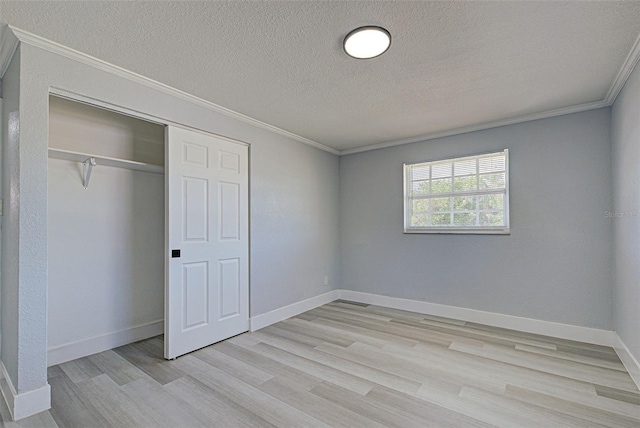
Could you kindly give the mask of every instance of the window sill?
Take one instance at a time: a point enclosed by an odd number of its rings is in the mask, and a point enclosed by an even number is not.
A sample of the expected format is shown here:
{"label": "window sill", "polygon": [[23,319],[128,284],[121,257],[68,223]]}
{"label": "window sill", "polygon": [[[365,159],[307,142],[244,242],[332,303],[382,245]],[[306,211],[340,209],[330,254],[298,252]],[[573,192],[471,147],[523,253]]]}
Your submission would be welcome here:
{"label": "window sill", "polygon": [[510,235],[510,228],[490,229],[463,229],[439,228],[437,229],[405,229],[403,233],[408,234],[451,234],[492,235]]}

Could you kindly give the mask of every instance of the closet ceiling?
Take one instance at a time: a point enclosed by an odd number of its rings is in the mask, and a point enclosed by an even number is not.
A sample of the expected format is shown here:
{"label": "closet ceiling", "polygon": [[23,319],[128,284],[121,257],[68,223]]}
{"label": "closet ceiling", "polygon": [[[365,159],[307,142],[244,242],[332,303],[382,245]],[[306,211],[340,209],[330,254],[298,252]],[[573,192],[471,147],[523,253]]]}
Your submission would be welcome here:
{"label": "closet ceiling", "polygon": [[[640,34],[640,2],[426,2],[330,1],[280,2],[4,2],[0,2],[1,21],[104,60],[235,111],[331,147],[343,150],[424,135],[603,100]],[[371,24],[384,26],[393,35],[390,51],[373,60],[354,60],[342,52],[342,38],[356,27]]]}

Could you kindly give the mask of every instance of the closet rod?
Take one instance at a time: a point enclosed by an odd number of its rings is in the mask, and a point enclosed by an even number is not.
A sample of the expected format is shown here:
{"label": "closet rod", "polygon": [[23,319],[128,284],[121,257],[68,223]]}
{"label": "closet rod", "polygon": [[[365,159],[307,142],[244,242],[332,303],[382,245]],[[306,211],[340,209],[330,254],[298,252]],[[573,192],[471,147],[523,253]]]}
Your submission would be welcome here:
{"label": "closet rod", "polygon": [[[51,158],[74,161],[84,163],[93,159],[96,166],[108,166],[160,174],[164,174],[164,166],[121,159],[106,157],[93,154],[83,153],[53,148],[49,148],[48,155]],[[83,169],[89,169],[89,176],[90,174],[90,168],[88,165],[83,167]],[[88,184],[88,177],[86,181]]]}

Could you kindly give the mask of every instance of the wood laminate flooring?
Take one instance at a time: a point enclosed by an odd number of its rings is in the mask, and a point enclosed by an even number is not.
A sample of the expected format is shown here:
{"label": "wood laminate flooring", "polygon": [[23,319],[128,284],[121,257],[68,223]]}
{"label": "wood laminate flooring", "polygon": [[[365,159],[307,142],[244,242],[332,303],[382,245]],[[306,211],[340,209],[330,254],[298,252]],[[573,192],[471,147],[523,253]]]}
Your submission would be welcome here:
{"label": "wood laminate flooring", "polygon": [[15,423],[8,421],[7,405],[0,404],[0,426],[13,427],[380,427],[640,427],[640,393],[612,348],[518,332],[466,322],[339,300],[253,333],[247,333],[167,362],[162,357],[163,340],[160,336],[49,368],[49,382],[52,388],[52,410]]}

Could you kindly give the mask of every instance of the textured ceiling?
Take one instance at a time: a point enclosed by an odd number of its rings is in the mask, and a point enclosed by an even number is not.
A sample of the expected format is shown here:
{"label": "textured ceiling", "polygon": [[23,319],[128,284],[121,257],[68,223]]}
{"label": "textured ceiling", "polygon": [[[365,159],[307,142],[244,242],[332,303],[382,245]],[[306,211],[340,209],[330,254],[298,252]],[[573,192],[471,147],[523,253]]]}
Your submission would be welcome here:
{"label": "textured ceiling", "polygon": [[[309,2],[0,2],[1,21],[104,60],[251,117],[340,150],[396,140],[597,101],[604,99],[640,32],[640,2],[379,2],[375,1]],[[385,26],[394,38],[388,52],[373,60],[354,60],[343,53],[341,46],[343,37],[354,28],[369,24]]]}

